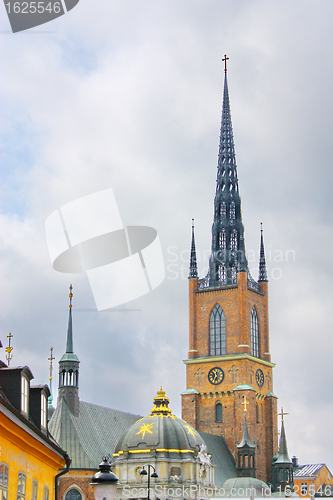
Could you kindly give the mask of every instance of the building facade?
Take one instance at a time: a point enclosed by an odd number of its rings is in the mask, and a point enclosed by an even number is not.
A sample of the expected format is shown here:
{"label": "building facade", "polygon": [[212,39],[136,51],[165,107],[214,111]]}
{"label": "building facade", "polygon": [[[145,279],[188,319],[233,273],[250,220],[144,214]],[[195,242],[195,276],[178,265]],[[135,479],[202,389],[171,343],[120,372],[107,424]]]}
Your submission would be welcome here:
{"label": "building facade", "polygon": [[242,438],[244,405],[247,405],[247,423],[249,435],[256,445],[256,477],[264,481],[271,481],[272,459],[277,451],[277,399],[273,392],[273,366],[269,347],[268,286],[262,230],[261,233],[259,271],[258,281],[253,280],[249,270],[245,250],[245,244],[230,110],[227,74],[225,69],[222,117],[212,232],[212,248],[207,276],[199,280],[197,268],[194,230],[192,226],[192,239],[189,282],[189,352],[186,361],[186,389],[182,395],[182,418],[196,429],[223,436],[235,458],[237,454],[237,445]]}
{"label": "building facade", "polygon": [[70,462],[69,457],[49,435],[47,419],[47,399],[50,394],[48,385],[34,386],[29,385],[33,376],[28,366],[11,368],[0,361],[0,500],[14,499],[21,500],[29,499],[36,500],[55,500],[55,494],[57,477],[61,469],[66,470]]}

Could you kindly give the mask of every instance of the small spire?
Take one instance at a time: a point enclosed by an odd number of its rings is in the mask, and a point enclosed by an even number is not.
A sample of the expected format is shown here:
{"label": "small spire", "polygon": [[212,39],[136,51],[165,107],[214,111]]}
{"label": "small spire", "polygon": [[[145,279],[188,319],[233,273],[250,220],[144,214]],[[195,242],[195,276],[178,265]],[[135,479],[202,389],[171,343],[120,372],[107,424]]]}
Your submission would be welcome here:
{"label": "small spire", "polygon": [[267,276],[266,264],[265,257],[264,244],[263,237],[263,233],[262,222],[261,224],[261,235],[260,252],[259,269],[259,273],[258,282],[262,281],[266,282],[268,281]]}
{"label": "small spire", "polygon": [[72,299],[73,295],[72,290],[73,290],[72,283],[69,288],[70,292],[69,296],[70,300],[69,307],[69,312],[68,329],[67,336],[66,353],[73,353],[73,342],[72,323]]}
{"label": "small spire", "polygon": [[151,410],[151,414],[158,414],[167,415],[172,413],[171,409],[168,407],[170,400],[165,396],[166,392],[162,390],[162,385],[159,391],[157,391],[157,397],[155,397],[153,401],[154,405],[153,409]]}
{"label": "small spire", "polygon": [[13,337],[13,336],[10,332],[9,335],[6,337],[9,339],[8,343],[8,347],[5,348],[5,352],[7,352],[6,359],[7,359],[7,363],[8,367],[10,366],[10,362],[13,356],[11,353],[12,353],[13,347],[11,345],[11,340]]}
{"label": "small spire", "polygon": [[282,463],[292,463],[291,459],[289,457],[287,445],[287,441],[286,437],[284,424],[284,420],[282,420],[281,425],[280,441],[279,446],[278,456],[276,462],[275,460],[275,464]]}
{"label": "small spire", "polygon": [[50,350],[50,357],[47,359],[50,361],[49,372],[49,381],[50,395],[48,399],[48,402],[49,406],[52,406],[53,402],[52,387],[52,382],[53,376],[52,378],[53,370],[53,366],[52,361],[56,358],[54,357],[53,356],[53,347],[51,347]]}
{"label": "small spire", "polygon": [[245,414],[245,418],[243,434],[242,439],[238,445],[237,443],[237,448],[242,448],[245,446],[249,447],[250,448],[255,448],[255,444],[253,444],[249,436],[249,434],[247,424],[247,414],[245,409],[244,407]]}
{"label": "small spire", "polygon": [[192,238],[191,247],[190,266],[189,279],[194,278],[198,278],[197,264],[196,255],[195,239],[194,230],[194,219],[192,219]]}

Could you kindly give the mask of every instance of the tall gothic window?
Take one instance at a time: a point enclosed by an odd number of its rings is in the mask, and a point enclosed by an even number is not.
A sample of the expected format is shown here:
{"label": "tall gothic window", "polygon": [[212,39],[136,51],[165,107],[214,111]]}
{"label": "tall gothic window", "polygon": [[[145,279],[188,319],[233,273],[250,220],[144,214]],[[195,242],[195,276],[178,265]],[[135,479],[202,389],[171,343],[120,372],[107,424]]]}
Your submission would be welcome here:
{"label": "tall gothic window", "polygon": [[219,304],[216,304],[213,309],[210,315],[209,329],[210,333],[210,337],[209,341],[210,345],[210,349],[209,351],[211,356],[220,355],[226,354],[226,335],[225,316],[224,312]]}
{"label": "tall gothic window", "polygon": [[253,307],[251,315],[251,354],[256,357],[259,357],[259,325],[257,313],[255,307]]}
{"label": "tall gothic window", "polygon": [[215,421],[218,422],[222,422],[222,404],[219,402],[217,402],[215,406]]}

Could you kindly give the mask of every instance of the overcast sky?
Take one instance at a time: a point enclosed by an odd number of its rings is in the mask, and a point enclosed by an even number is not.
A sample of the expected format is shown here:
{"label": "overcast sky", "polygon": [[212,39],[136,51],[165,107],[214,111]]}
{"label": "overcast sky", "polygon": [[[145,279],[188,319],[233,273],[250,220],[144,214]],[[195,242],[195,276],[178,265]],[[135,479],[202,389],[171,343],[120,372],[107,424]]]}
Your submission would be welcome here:
{"label": "overcast sky", "polygon": [[[1,253],[1,341],[6,345],[8,332],[13,333],[13,365],[29,365],[38,384],[47,382],[49,349],[53,346],[56,359],[52,392],[56,394],[58,361],[65,350],[68,313],[68,285],[73,282],[73,315],[74,349],[80,360],[80,396],[82,400],[142,415],[149,413],[156,391],[162,384],[171,400],[170,407],[180,417],[180,394],[185,388],[185,367],[182,362],[188,351],[188,254],[190,246],[191,218],[195,218],[200,278],[205,275],[210,250],[223,84],[223,54],[229,55],[228,78],[246,245],[253,276],[257,279],[260,222],[263,222],[270,293],[270,347],[274,368],[274,391],[288,415],[285,422],[290,456],[297,455],[301,463],[326,463],[333,473],[332,308],[333,301],[332,224],[333,4],[331,0],[235,0],[81,1],[72,11],[56,20],[26,32],[12,34],[3,3],[1,19],[2,70]],[[166,280],[148,295],[107,312],[97,312],[87,277],[83,274],[62,274],[52,269],[45,238],[45,221],[49,214],[68,202],[109,187],[113,188],[124,225],[151,226],[159,232],[166,268]]]}

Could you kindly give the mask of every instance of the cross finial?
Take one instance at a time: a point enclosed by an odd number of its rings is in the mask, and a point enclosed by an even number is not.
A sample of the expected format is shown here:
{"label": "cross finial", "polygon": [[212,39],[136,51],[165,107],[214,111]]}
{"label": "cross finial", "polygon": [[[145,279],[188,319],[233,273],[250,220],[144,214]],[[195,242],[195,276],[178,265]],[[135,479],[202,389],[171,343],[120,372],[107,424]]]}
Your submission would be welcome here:
{"label": "cross finial", "polygon": [[282,422],[284,422],[284,415],[288,415],[290,413],[286,413],[283,411],[283,407],[281,407],[281,413],[278,413],[277,415],[282,417]]}
{"label": "cross finial", "polygon": [[244,402],[243,400],[242,405],[244,405],[244,412],[247,412],[247,406],[249,403],[246,399],[246,394],[244,397]]}
{"label": "cross finial", "polygon": [[69,289],[70,290],[70,294],[69,295],[70,301],[69,308],[72,308],[72,300],[73,294],[72,292],[73,288],[71,283]]}
{"label": "cross finial", "polygon": [[225,56],[227,55],[225,54],[223,59],[222,60],[225,64],[224,72],[227,73],[227,60],[229,60],[229,57]]}
{"label": "cross finial", "polygon": [[49,369],[50,373],[49,379],[51,382],[52,378],[53,368],[52,361],[56,358],[54,357],[53,356],[53,347],[51,347],[50,350],[50,357],[47,359],[50,361],[50,365]]}
{"label": "cross finial", "polygon": [[10,362],[12,358],[12,354],[11,353],[13,349],[13,347],[11,345],[11,340],[13,337],[13,336],[10,332],[9,335],[6,337],[9,339],[8,344],[8,348],[7,346],[5,350],[7,353],[6,358],[8,363],[8,367],[10,366]]}

